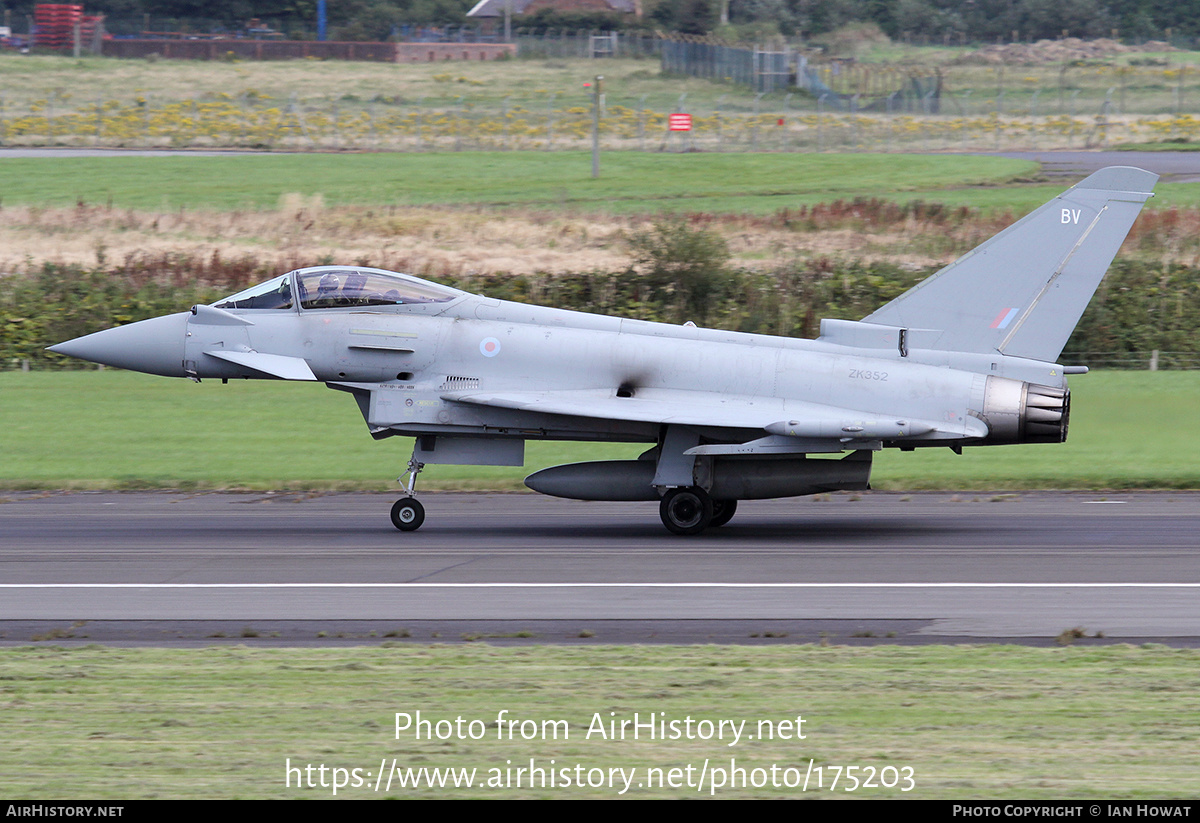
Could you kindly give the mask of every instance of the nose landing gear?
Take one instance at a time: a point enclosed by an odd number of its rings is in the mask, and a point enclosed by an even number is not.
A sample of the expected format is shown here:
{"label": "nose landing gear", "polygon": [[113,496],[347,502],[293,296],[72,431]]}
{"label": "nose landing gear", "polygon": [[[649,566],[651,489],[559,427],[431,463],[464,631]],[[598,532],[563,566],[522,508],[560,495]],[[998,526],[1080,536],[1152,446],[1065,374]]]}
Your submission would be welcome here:
{"label": "nose landing gear", "polygon": [[425,517],[424,507],[415,498],[415,489],[416,477],[426,464],[416,461],[415,456],[409,460],[407,468],[407,481],[403,475],[396,481],[403,485],[406,496],[395,502],[392,507],[390,515],[392,524],[400,531],[415,531],[422,525]]}
{"label": "nose landing gear", "polygon": [[391,509],[391,521],[396,528],[402,531],[414,531],[420,527],[424,521],[425,513],[422,504],[412,497],[405,497],[395,502]]}

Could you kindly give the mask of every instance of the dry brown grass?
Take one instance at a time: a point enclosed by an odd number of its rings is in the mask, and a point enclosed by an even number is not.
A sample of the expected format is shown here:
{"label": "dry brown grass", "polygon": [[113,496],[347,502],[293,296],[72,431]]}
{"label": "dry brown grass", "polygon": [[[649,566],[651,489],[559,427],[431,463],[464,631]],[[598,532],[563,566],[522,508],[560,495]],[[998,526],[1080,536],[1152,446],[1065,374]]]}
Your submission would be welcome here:
{"label": "dry brown grass", "polygon": [[[0,78],[5,83],[0,95],[11,106],[44,99],[59,110],[85,106],[98,100],[143,98],[157,102],[196,99],[248,99],[261,103],[267,98],[277,104],[330,102],[395,104],[443,101],[451,103],[459,99],[523,102],[546,101],[555,93],[557,105],[585,104],[589,94],[583,83],[591,81],[597,70],[596,62],[583,59],[398,64],[328,60],[234,61],[145,60],[85,57],[78,60],[55,55],[0,54]],[[708,80],[660,78],[658,61],[624,59],[606,62],[603,68],[619,97],[646,94],[653,98],[673,99],[686,90],[715,96]],[[753,93],[722,86],[716,93],[753,99]]]}
{"label": "dry brown grass", "polygon": [[[633,263],[627,236],[648,228],[655,217],[468,207],[326,206],[319,196],[283,195],[274,209],[226,211],[139,211],[84,204],[73,207],[8,206],[0,208],[0,274],[47,262],[145,269],[169,257],[239,262],[241,268],[267,271],[323,263],[350,263],[405,271],[435,279],[498,273],[535,274],[622,270]],[[913,269],[944,265],[1013,222],[1016,215],[919,204],[902,205],[882,200],[837,201],[762,215],[685,214],[691,226],[714,231],[726,241],[734,266],[765,271],[805,259],[884,261]],[[1200,250],[1200,209],[1174,207],[1145,212],[1135,224],[1123,252],[1194,265]]]}
{"label": "dry brown grass", "polygon": [[[319,199],[286,194],[275,209],[255,211],[198,211],[148,212],[84,205],[72,208],[4,207],[0,228],[0,272],[44,262],[117,265],[124,261],[176,255],[195,258],[250,259],[274,269],[332,261],[370,265],[434,277],[505,272],[528,274],[622,269],[631,263],[626,234],[646,227],[651,218],[510,211],[424,207],[326,207]],[[866,260],[888,260],[915,268],[947,262],[991,227],[967,223],[951,229],[909,217],[888,225],[844,226],[854,215],[821,219],[831,225],[797,227],[781,216],[757,217],[694,215],[691,219],[720,234],[728,243],[735,265],[766,269],[797,258],[846,256]]]}

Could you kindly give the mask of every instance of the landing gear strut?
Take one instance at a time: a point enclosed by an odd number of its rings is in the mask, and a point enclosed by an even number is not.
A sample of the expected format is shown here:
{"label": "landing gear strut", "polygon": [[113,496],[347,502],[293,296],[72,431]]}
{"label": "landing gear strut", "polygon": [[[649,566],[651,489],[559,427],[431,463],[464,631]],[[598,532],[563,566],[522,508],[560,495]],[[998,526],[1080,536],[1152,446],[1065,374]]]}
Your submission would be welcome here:
{"label": "landing gear strut", "polygon": [[678,487],[671,489],[664,495],[660,504],[660,517],[668,530],[678,535],[692,535],[700,533],[712,522],[714,514],[714,504],[707,492],[698,487]]}
{"label": "landing gear strut", "polygon": [[391,520],[396,529],[403,531],[416,531],[422,524],[425,517],[423,505],[414,498],[416,478],[425,465],[414,458],[410,458],[407,468],[407,481],[403,475],[398,481],[404,488],[406,496],[397,501],[391,508]]}

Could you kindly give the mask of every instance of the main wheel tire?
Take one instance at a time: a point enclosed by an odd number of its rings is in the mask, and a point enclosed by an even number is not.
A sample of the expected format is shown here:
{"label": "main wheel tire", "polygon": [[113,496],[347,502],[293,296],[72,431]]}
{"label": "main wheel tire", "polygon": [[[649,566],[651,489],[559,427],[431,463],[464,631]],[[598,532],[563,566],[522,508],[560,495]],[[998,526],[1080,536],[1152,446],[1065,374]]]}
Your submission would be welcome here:
{"label": "main wheel tire", "polygon": [[660,506],[660,517],[668,530],[678,535],[691,535],[700,533],[709,525],[713,518],[713,501],[703,489],[696,487],[672,488],[663,497]]}
{"label": "main wheel tire", "polygon": [[414,531],[422,525],[425,517],[424,507],[415,498],[407,497],[397,501],[391,508],[391,520],[396,529],[403,531]]}
{"label": "main wheel tire", "polygon": [[709,524],[710,527],[719,527],[724,525],[729,522],[736,512],[738,501],[736,500],[713,501],[713,516]]}

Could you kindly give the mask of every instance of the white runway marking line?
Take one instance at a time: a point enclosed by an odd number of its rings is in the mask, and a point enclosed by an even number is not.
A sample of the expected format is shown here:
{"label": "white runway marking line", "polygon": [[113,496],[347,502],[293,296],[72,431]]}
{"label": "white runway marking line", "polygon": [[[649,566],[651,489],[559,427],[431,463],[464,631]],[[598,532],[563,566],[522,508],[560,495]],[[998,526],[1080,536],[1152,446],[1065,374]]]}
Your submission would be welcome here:
{"label": "white runway marking line", "polygon": [[1200,588],[1200,582],[1186,583],[1143,582],[1035,583],[994,582],[990,583],[949,582],[937,583],[851,583],[847,582],[799,583],[661,582],[594,582],[527,583],[505,582],[478,582],[474,583],[48,583],[0,584],[0,589],[295,589],[303,588],[322,589],[351,588],[355,589],[378,588],[386,589],[447,588],[469,589],[501,588],[661,588],[760,589],[837,589],[860,588],[870,589],[1005,588],[1071,588],[1078,589],[1111,588]]}

